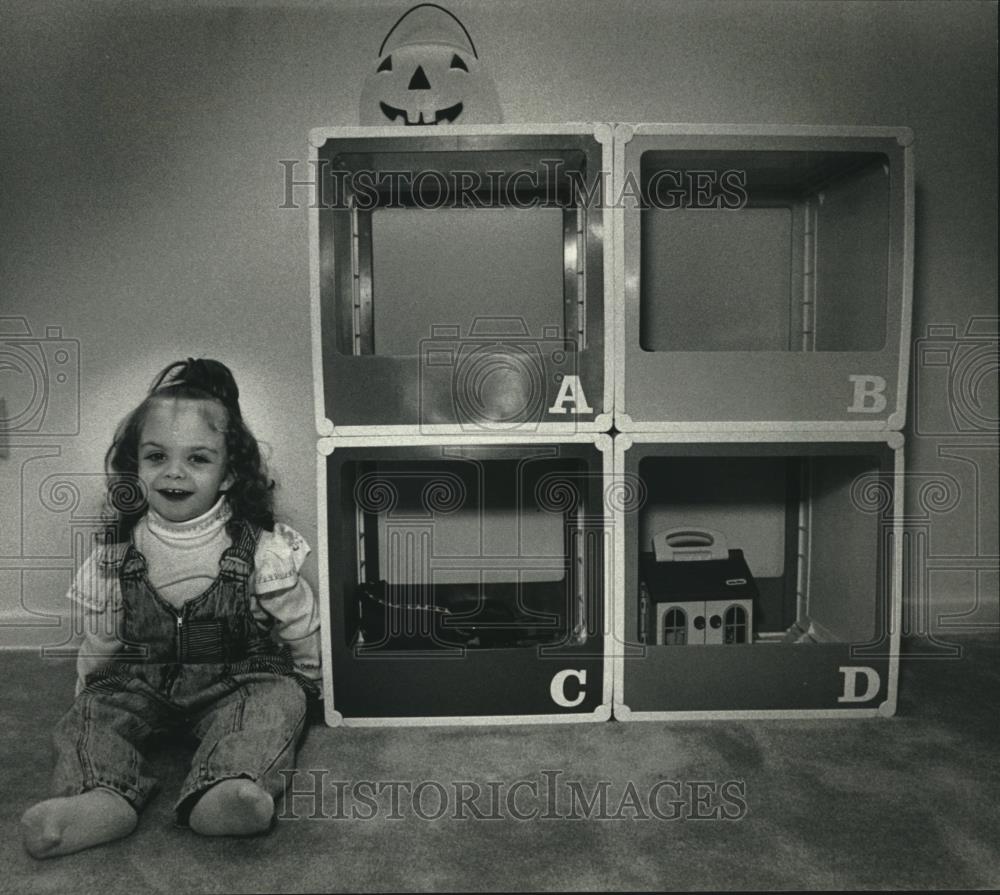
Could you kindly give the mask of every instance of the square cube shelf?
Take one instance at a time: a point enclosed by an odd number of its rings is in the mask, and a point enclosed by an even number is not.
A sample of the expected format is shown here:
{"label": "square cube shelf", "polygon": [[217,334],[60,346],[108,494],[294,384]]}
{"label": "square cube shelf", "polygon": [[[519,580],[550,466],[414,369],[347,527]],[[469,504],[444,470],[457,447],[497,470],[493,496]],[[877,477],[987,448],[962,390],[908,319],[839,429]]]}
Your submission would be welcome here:
{"label": "square cube shelf", "polygon": [[320,439],[318,474],[320,486],[319,576],[324,640],[325,707],[329,724],[363,725],[598,721],[610,719],[612,684],[606,654],[610,646],[606,578],[611,548],[603,497],[612,470],[611,437],[597,434],[526,440],[508,436],[429,438],[420,435],[384,438],[340,436]]}
{"label": "square cube shelf", "polygon": [[628,499],[615,507],[615,717],[620,720],[680,718],[892,715],[896,702],[901,602],[901,574],[903,436],[898,433],[783,433],[694,433],[622,434],[615,438],[615,477]]}
{"label": "square cube shelf", "polygon": [[912,134],[907,128],[851,128],[622,124],[615,131],[616,348],[615,425],[621,431],[723,430],[732,427],[800,429],[902,429],[905,418],[913,265],[913,187]]}
{"label": "square cube shelf", "polygon": [[612,426],[612,373],[610,343],[612,257],[601,196],[610,174],[612,130],[608,125],[462,125],[445,128],[341,128],[312,130],[309,139],[318,192],[310,216],[316,418],[319,435],[356,435],[606,431]]}

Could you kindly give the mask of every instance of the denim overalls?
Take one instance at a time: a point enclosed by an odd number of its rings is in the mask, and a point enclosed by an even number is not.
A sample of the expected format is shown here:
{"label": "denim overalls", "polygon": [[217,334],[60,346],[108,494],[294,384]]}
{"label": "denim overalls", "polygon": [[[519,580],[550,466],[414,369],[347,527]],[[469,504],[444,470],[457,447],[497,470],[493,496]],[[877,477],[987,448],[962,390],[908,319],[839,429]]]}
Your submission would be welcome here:
{"label": "denim overalls", "polygon": [[56,795],[74,795],[98,787],[113,789],[140,811],[157,786],[156,780],[149,776],[141,750],[150,737],[185,729],[201,740],[176,805],[178,821],[184,825],[198,796],[218,781],[234,778],[250,778],[277,798],[284,789],[280,770],[293,768],[296,745],[303,729],[309,683],[297,675],[290,659],[280,651],[253,617],[248,589],[259,530],[239,521],[240,534],[220,557],[218,577],[203,593],[175,610],[148,583],[146,560],[131,542],[107,545],[101,562],[106,572],[118,576],[122,595],[119,631],[125,649],[87,678],[84,688],[53,734],[57,755],[53,786]]}

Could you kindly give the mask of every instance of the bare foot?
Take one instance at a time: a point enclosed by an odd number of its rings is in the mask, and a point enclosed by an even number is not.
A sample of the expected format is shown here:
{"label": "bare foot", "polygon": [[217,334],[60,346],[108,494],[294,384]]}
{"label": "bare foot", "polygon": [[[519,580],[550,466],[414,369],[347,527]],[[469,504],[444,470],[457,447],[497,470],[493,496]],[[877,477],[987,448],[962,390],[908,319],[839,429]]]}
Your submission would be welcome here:
{"label": "bare foot", "polygon": [[189,820],[190,827],[198,833],[208,836],[233,835],[248,835],[266,831],[270,826],[274,811],[274,804],[272,796],[250,779],[239,778],[220,781],[204,793],[192,809]]}
{"label": "bare foot", "polygon": [[21,818],[23,842],[27,851],[36,858],[47,858],[74,852],[127,836],[136,828],[138,815],[129,802],[116,792],[105,788],[97,788],[75,796],[48,799],[29,808]]}

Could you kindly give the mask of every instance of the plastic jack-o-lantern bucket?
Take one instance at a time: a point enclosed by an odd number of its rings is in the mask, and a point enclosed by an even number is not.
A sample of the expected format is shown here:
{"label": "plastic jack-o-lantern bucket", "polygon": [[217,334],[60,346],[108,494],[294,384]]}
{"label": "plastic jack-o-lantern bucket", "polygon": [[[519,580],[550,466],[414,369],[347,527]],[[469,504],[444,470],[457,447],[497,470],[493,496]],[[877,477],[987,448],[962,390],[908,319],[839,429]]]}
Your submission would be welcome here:
{"label": "plastic jack-o-lantern bucket", "polygon": [[406,12],[389,31],[379,51],[377,63],[364,82],[360,102],[360,123],[364,126],[399,124],[405,125],[478,124],[500,123],[502,115],[496,86],[481,64],[468,31],[454,15],[436,4],[419,4]]}

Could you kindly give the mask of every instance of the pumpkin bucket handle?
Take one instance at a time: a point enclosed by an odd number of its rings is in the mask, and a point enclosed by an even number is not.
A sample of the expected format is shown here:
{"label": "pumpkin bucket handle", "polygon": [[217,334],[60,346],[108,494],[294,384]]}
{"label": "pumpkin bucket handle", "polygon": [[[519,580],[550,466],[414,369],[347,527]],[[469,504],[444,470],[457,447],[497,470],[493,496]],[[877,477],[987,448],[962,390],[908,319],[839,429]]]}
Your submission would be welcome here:
{"label": "pumpkin bucket handle", "polygon": [[473,55],[478,61],[478,54],[470,34],[462,22],[455,14],[436,3],[420,3],[405,11],[389,30],[379,49],[378,55],[381,57],[385,46],[392,34],[404,19],[416,10],[425,7],[435,8],[449,16],[461,27],[472,49]]}

